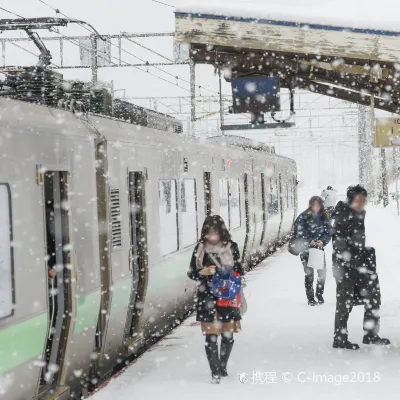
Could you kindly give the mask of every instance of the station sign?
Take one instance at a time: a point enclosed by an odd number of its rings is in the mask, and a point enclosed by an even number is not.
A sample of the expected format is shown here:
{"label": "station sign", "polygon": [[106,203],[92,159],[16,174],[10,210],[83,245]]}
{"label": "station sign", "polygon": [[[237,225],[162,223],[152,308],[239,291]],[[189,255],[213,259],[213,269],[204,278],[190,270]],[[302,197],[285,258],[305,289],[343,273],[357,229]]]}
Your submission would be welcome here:
{"label": "station sign", "polygon": [[376,118],[375,147],[400,147],[400,118]]}

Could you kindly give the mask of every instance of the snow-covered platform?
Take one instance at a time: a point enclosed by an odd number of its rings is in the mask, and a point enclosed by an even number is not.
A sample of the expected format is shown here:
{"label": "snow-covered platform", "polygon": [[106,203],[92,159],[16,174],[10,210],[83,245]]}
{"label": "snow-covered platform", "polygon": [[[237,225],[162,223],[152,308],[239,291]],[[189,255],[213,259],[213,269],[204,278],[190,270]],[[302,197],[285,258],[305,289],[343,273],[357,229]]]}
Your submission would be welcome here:
{"label": "snow-covered platform", "polygon": [[[367,214],[367,228],[368,244],[376,247],[383,302],[382,308],[381,333],[393,340],[389,348],[377,348],[362,346],[359,352],[335,350],[331,348],[335,302],[335,284],[329,263],[325,305],[313,308],[306,306],[303,282],[304,277],[300,260],[290,255],[283,249],[265,261],[256,269],[247,275],[248,283],[246,290],[249,309],[242,322],[243,332],[237,335],[229,366],[229,376],[218,386],[209,384],[210,375],[204,351],[203,337],[193,316],[125,370],[122,374],[92,396],[93,400],[117,400],[152,399],[173,400],[184,397],[194,400],[200,400],[222,396],[230,400],[256,399],[323,399],[327,400],[348,399],[374,400],[378,398],[397,399],[400,379],[400,294],[400,248],[398,244],[398,230],[400,219],[396,214],[394,206],[386,210],[370,209]],[[361,344],[363,307],[356,307],[351,315],[349,327],[351,340]]]}

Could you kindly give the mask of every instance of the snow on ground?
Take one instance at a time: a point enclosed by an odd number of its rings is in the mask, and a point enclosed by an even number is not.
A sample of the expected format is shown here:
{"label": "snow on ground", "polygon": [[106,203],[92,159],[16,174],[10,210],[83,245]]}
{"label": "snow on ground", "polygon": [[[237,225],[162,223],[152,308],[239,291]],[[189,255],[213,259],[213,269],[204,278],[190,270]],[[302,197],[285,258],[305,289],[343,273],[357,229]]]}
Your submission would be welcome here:
{"label": "snow on ground", "polygon": [[[335,284],[329,263],[326,288],[325,305],[312,308],[306,305],[303,281],[304,277],[300,260],[283,249],[265,261],[256,269],[247,275],[248,285],[246,291],[248,302],[248,311],[242,321],[243,332],[237,335],[229,366],[229,375],[219,386],[209,384],[210,374],[204,351],[203,337],[193,316],[129,367],[124,373],[93,396],[93,400],[152,399],[175,400],[185,395],[192,400],[203,400],[216,395],[226,396],[229,400],[263,399],[267,396],[272,399],[350,399],[375,400],[380,397],[386,400],[397,399],[400,386],[400,248],[398,244],[398,231],[400,218],[396,214],[396,208],[394,204],[385,210],[370,208],[367,214],[367,227],[368,243],[376,248],[383,303],[382,309],[381,334],[393,340],[389,348],[379,348],[362,345],[361,350],[357,352],[332,349],[333,322],[335,310]],[[355,307],[350,317],[349,329],[351,340],[361,344],[363,307]],[[247,374],[247,383],[239,382],[239,374]],[[351,382],[341,382],[346,374]],[[261,383],[257,383],[258,370],[261,374]],[[268,379],[263,381],[265,373],[269,373]]]}
{"label": "snow on ground", "polygon": [[230,0],[208,0],[204,1],[194,0],[189,2],[180,0],[176,3],[178,12],[194,13],[243,18],[253,18],[309,24],[329,25],[350,28],[384,30],[399,32],[399,26],[396,12],[399,6],[397,0],[382,0],[378,3],[372,4],[372,7],[366,7],[365,0],[354,0],[350,1],[344,0],[307,0],[303,3],[296,0]]}

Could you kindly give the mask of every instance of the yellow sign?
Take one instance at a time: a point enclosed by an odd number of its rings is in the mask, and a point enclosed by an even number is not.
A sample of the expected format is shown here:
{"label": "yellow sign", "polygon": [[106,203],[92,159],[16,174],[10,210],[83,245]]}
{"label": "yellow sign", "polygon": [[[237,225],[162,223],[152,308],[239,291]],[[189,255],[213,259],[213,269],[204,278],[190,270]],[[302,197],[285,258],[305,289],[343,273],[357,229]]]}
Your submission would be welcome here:
{"label": "yellow sign", "polygon": [[376,118],[376,126],[375,147],[400,147],[400,118]]}

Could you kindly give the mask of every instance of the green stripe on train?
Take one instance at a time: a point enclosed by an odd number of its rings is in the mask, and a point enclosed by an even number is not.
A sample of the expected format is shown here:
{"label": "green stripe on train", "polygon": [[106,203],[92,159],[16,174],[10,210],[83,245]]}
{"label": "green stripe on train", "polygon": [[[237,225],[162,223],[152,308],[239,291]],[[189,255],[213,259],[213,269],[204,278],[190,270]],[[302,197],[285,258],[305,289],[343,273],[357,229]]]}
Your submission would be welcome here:
{"label": "green stripe on train", "polygon": [[[0,374],[41,355],[45,345],[45,340],[47,329],[47,314],[46,312],[17,324],[0,330]],[[83,333],[87,330],[96,326],[98,317],[100,302],[100,290],[95,291],[77,299],[77,306],[74,330],[74,335]],[[177,275],[186,274],[189,267],[190,260],[194,245],[183,252],[163,262],[163,267],[169,264],[171,269],[168,268],[168,274],[161,274],[159,281],[154,281],[149,286],[148,295],[160,291],[160,289],[171,284],[175,280]],[[125,304],[127,296],[126,292],[130,292],[130,276],[128,280],[122,280],[116,283],[113,289],[114,306],[119,306]],[[243,242],[245,234],[244,228],[233,232],[233,237],[238,243],[241,250],[243,249]]]}
{"label": "green stripe on train", "polygon": [[[48,321],[47,311],[17,324],[0,329],[0,374],[4,373],[41,355],[45,345]],[[84,332],[89,327],[96,326],[99,309],[100,295],[100,291],[98,290],[86,296],[83,296],[77,300],[77,307],[74,334],[78,334]]]}
{"label": "green stripe on train", "polygon": [[0,330],[0,373],[3,373],[14,368],[15,367],[26,362],[31,359],[42,354],[44,348],[47,329],[47,314],[46,312],[12,326]]}
{"label": "green stripe on train", "polygon": [[96,328],[99,313],[100,301],[100,290],[96,290],[90,293],[85,296],[82,296],[77,299],[77,306],[75,323],[74,330],[74,335],[81,333],[91,328]]}

